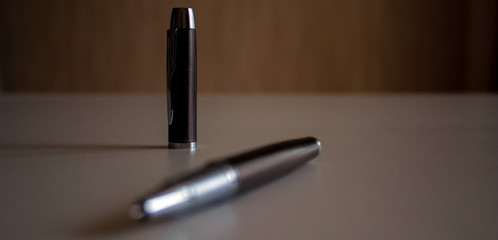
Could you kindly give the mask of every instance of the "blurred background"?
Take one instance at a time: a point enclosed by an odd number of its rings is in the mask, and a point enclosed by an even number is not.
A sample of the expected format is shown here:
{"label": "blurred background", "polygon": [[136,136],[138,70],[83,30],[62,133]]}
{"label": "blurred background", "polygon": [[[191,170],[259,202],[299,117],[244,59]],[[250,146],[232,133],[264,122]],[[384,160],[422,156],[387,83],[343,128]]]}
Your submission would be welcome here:
{"label": "blurred background", "polygon": [[1,0],[0,5],[0,92],[165,92],[166,31],[169,26],[171,9],[180,6],[193,7],[196,19],[198,58],[198,90],[202,93],[269,93],[430,92],[488,92],[498,90],[497,61],[498,0],[490,0],[246,0],[174,1],[142,0]]}

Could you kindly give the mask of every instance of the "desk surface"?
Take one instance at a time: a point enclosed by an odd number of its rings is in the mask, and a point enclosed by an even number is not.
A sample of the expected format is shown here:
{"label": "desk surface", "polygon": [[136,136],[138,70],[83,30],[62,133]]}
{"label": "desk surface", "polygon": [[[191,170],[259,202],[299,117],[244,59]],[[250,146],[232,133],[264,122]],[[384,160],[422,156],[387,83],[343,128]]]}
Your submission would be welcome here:
{"label": "desk surface", "polygon": [[[323,95],[319,96],[267,95],[200,95],[198,101],[198,149],[194,151],[167,149],[166,97],[157,95],[68,96],[64,95],[2,95],[0,99],[0,210],[0,239],[402,239],[498,239],[498,96],[494,95]],[[131,202],[166,179],[200,166],[215,158],[273,142],[303,136],[315,136],[323,142],[322,154],[305,166],[284,177],[235,198],[202,210],[180,219],[142,224],[133,223],[125,214]]]}

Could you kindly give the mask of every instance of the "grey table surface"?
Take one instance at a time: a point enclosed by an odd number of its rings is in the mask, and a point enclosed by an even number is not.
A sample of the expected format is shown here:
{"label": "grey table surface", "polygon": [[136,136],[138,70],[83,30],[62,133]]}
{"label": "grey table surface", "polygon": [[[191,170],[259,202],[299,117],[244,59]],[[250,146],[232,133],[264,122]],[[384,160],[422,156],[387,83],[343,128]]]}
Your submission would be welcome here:
{"label": "grey table surface", "polygon": [[[200,95],[198,99],[198,147],[195,151],[167,149],[166,98],[161,95],[0,95],[0,239],[498,239],[498,95],[476,95]],[[168,178],[187,172],[215,159],[269,143],[304,136],[314,136],[322,141],[323,151],[318,157],[303,167],[285,176],[233,199],[217,204],[181,218],[140,224],[127,219],[127,209],[130,203]]]}

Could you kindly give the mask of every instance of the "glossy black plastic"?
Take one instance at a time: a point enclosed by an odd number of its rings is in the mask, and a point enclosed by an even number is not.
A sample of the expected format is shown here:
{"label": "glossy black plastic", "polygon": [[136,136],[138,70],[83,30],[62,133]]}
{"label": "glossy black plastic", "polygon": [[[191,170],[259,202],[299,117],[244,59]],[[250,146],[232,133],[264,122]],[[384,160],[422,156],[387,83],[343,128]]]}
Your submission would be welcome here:
{"label": "glossy black plastic", "polygon": [[168,30],[167,35],[167,80],[168,102],[168,141],[171,143],[189,143],[196,142],[196,128],[197,124],[196,120],[197,100],[197,76],[196,45],[196,34],[195,29],[190,29],[176,28]]}

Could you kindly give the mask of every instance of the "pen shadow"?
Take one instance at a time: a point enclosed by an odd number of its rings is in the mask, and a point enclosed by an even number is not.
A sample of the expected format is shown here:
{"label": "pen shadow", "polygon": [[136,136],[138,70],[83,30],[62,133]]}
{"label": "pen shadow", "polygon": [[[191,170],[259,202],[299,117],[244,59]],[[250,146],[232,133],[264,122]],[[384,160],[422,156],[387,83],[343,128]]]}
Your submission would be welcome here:
{"label": "pen shadow", "polygon": [[[95,221],[94,221],[81,229],[80,234],[90,237],[103,237],[118,234],[123,234],[145,229],[150,229],[158,226],[159,225],[163,228],[170,225],[192,217],[193,215],[197,215],[201,212],[207,212],[200,209],[196,209],[189,211],[177,216],[160,218],[151,220],[137,221],[130,219],[127,214],[128,208],[123,207],[118,211],[102,217]],[[217,202],[210,205],[211,209],[222,206],[223,202]]]}
{"label": "pen shadow", "polygon": [[139,225],[138,223],[133,221],[127,217],[125,209],[122,209],[122,211],[118,211],[106,216],[103,216],[93,221],[87,226],[82,229],[81,232],[84,235],[94,236],[95,235],[103,235],[113,233],[120,232],[127,229],[132,229]]}
{"label": "pen shadow", "polygon": [[[127,216],[127,209],[123,207],[119,211],[103,216],[97,220],[92,222],[79,230],[78,234],[84,237],[96,238],[115,236],[123,234],[129,234],[133,232],[160,228],[164,236],[173,236],[170,238],[175,240],[177,236],[181,236],[186,239],[198,239],[202,236],[198,235],[207,234],[211,236],[225,234],[235,230],[238,220],[237,213],[229,203],[235,200],[235,198],[214,202],[202,208],[198,208],[188,211],[176,216],[166,218],[164,217],[156,219],[139,222],[132,220]],[[168,237],[165,239],[171,239]]]}
{"label": "pen shadow", "polygon": [[168,149],[168,144],[160,145],[149,145],[115,144],[0,144],[0,150],[58,150],[69,149],[67,150],[76,149],[81,149],[86,150],[84,149],[99,150],[110,150],[133,149]]}
{"label": "pen shadow", "polygon": [[87,236],[106,236],[114,234],[122,233],[144,228],[150,227],[155,224],[159,223],[166,224],[172,221],[172,220],[166,218],[151,222],[153,224],[143,224],[143,222],[138,222],[131,219],[127,216],[127,208],[123,208],[118,211],[102,217],[81,229],[80,234]]}
{"label": "pen shadow", "polygon": [[55,143],[51,144],[4,144],[0,143],[0,158],[34,157],[38,157],[42,156],[46,157],[51,156],[58,156],[68,154],[84,154],[100,152],[147,151],[170,150],[167,144],[162,145],[120,144],[59,144]]}

